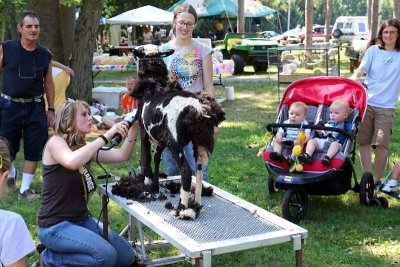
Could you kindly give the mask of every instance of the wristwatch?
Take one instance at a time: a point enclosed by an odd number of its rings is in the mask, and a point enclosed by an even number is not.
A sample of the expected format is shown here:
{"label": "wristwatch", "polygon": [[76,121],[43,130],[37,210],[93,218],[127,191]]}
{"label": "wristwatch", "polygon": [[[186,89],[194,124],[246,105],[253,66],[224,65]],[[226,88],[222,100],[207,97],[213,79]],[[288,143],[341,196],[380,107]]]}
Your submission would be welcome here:
{"label": "wristwatch", "polygon": [[55,108],[50,108],[50,106],[47,110],[50,112],[55,112]]}

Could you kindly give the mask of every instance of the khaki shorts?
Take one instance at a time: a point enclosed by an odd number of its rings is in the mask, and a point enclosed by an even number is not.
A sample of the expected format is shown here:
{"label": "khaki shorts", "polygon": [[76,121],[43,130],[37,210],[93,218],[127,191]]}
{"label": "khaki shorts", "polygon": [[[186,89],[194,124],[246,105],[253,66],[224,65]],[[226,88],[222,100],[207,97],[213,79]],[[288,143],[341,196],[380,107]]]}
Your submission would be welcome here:
{"label": "khaki shorts", "polygon": [[392,131],[392,127],[394,119],[396,114],[395,109],[378,108],[376,107],[368,106],[364,118],[363,122],[360,123],[358,127],[358,131],[356,139],[360,145],[371,145],[374,147],[378,145],[383,146],[388,149],[390,143]]}

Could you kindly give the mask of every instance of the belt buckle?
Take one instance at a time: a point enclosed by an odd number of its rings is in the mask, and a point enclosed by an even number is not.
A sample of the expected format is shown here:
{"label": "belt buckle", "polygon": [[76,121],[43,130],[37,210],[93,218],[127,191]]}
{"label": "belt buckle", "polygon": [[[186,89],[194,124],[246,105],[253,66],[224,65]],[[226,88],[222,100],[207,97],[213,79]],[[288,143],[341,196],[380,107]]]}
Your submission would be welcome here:
{"label": "belt buckle", "polygon": [[41,101],[41,96],[35,96],[33,100],[36,102],[40,103],[42,100]]}

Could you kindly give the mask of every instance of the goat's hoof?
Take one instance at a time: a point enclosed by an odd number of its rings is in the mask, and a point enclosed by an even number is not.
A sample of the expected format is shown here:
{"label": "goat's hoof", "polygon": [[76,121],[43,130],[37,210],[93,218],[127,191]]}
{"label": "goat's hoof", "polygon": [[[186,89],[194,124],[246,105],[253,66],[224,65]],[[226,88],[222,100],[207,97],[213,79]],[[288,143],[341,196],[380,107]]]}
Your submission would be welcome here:
{"label": "goat's hoof", "polygon": [[154,183],[151,187],[151,191],[154,193],[159,193],[159,186],[158,185],[154,185]]}
{"label": "goat's hoof", "polygon": [[213,192],[213,188],[212,186],[206,187],[203,186],[202,189],[202,196],[212,196]]}
{"label": "goat's hoof", "polygon": [[196,219],[196,218],[202,209],[203,206],[197,203],[193,203],[189,205],[189,209],[184,206],[185,205],[179,204],[177,209],[176,210],[175,216],[179,217],[180,219],[187,220],[192,220]]}
{"label": "goat's hoof", "polygon": [[189,208],[187,209],[186,209],[178,211],[178,216],[180,219],[187,220],[193,220],[195,219],[197,214],[196,213],[193,209]]}

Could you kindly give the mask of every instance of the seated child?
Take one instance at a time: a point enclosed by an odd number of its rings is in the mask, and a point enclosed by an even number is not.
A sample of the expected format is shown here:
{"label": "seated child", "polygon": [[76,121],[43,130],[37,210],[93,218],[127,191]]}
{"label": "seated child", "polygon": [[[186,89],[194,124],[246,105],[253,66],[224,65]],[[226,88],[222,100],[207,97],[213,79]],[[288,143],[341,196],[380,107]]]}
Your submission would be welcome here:
{"label": "seated child", "polygon": [[[299,128],[292,128],[288,127],[283,128],[279,128],[273,143],[273,152],[269,154],[271,159],[277,162],[281,162],[285,159],[282,154],[282,148],[285,143],[291,143],[290,147],[293,147],[294,142],[297,141]],[[300,102],[294,102],[290,107],[288,112],[289,114],[288,119],[283,122],[285,124],[301,124],[308,125],[308,122],[306,121],[307,107],[305,103],[298,101]],[[306,138],[305,143],[309,139],[311,130],[306,128],[305,132]]]}
{"label": "seated child", "polygon": [[400,175],[400,161],[397,161],[394,166],[393,168],[392,177],[390,181],[382,188],[382,191],[390,193],[391,192],[397,192],[398,190],[398,179]]}
{"label": "seated child", "polygon": [[[321,151],[327,149],[327,153],[323,157],[321,161],[324,166],[329,166],[332,159],[342,147],[344,143],[345,139],[344,135],[337,132],[333,132],[317,130],[318,137],[312,139],[307,143],[305,153],[299,156],[300,161],[308,164],[312,162],[312,156],[315,150]],[[346,101],[342,100],[335,100],[330,107],[330,120],[324,125],[327,127],[340,128],[348,132],[350,131],[351,127],[351,123],[346,121],[350,111],[350,106]]]}
{"label": "seated child", "polygon": [[124,94],[122,98],[121,109],[122,107],[123,112],[122,116],[115,119],[111,119],[106,117],[102,117],[101,120],[102,125],[100,125],[100,128],[110,129],[114,124],[122,120],[123,116],[129,113],[138,108],[139,102],[139,101],[134,98],[130,96],[132,94],[135,84],[135,79],[133,78],[128,78],[126,81],[127,93]]}
{"label": "seated child", "polygon": [[[26,256],[36,249],[29,231],[21,215],[7,210],[0,209],[0,266],[26,266]],[[4,138],[0,138],[0,197],[1,197],[5,189],[11,161],[10,153],[8,143]]]}

